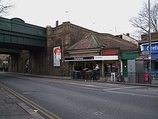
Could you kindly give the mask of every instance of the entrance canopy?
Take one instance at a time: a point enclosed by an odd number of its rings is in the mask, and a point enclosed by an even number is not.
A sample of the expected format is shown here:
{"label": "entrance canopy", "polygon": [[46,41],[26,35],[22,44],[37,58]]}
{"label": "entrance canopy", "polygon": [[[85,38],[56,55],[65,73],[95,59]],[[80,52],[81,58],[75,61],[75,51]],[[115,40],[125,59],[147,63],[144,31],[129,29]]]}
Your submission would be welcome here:
{"label": "entrance canopy", "polygon": [[82,57],[81,56],[75,57],[69,57],[65,58],[65,61],[96,61],[101,60],[99,61],[108,60],[118,60],[118,56],[117,55],[113,55],[111,56],[96,56]]}

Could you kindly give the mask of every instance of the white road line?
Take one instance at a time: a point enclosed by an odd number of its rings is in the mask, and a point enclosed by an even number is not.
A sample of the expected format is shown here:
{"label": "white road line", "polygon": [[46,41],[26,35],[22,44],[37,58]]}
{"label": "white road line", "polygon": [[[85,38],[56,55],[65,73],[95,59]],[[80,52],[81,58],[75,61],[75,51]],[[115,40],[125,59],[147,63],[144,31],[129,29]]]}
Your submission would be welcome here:
{"label": "white road line", "polygon": [[100,86],[92,85],[83,84],[75,83],[70,83],[68,84],[75,85],[81,86],[92,87],[98,87]]}
{"label": "white road line", "polygon": [[113,88],[109,88],[103,89],[101,90],[106,91],[117,90],[124,89],[128,89],[132,88],[130,89],[134,88],[138,88],[143,86],[132,86],[130,87],[125,87]]}
{"label": "white road line", "polygon": [[[136,88],[143,87],[141,86],[131,86],[129,87],[130,86],[126,87],[112,88],[109,87],[101,90],[106,91],[114,90],[125,89]],[[97,88],[101,87],[99,88],[103,88],[107,86],[102,86],[90,85],[86,84],[74,83],[70,83],[68,84],[80,86],[90,87],[94,87],[95,89],[95,87]]]}
{"label": "white road line", "polygon": [[[130,86],[127,87],[114,88],[110,88],[104,89],[106,88],[102,89],[98,89],[100,90],[114,93],[123,94],[135,96],[141,96],[145,97],[154,98],[158,99],[158,96],[147,95],[143,94],[139,94],[127,92],[121,92],[116,90],[124,89],[128,89],[132,88],[130,89],[134,88],[138,88],[143,86],[132,86],[128,87]],[[89,87],[94,87],[95,89],[95,87],[99,88],[97,87],[104,88],[102,86],[90,85],[75,83],[70,83],[68,84],[79,86],[84,86],[85,89],[92,89]]]}
{"label": "white road line", "polygon": [[145,97],[154,98],[158,99],[158,96],[147,95],[143,94],[139,94],[127,92],[114,91],[107,91],[109,92],[121,94],[125,94],[135,96],[140,96]]}

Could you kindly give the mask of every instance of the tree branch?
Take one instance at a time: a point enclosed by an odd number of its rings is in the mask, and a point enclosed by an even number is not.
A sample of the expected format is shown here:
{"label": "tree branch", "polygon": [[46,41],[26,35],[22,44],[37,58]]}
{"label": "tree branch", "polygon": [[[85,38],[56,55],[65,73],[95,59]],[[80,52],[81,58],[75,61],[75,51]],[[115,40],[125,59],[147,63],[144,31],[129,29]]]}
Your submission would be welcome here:
{"label": "tree branch", "polygon": [[4,15],[4,14],[8,13],[8,10],[14,6],[12,5],[4,5],[1,0],[0,1],[1,5],[0,3],[0,16]]}
{"label": "tree branch", "polygon": [[[134,17],[129,20],[132,24],[132,26],[134,26],[136,28],[140,29],[140,32],[148,32],[149,26],[149,15],[148,4],[144,2],[143,5],[142,10],[139,12],[137,17]],[[151,19],[151,25],[150,23],[151,27],[151,31],[154,32],[158,31],[158,27],[157,23],[158,19],[158,3],[156,3],[151,7],[150,11]]]}

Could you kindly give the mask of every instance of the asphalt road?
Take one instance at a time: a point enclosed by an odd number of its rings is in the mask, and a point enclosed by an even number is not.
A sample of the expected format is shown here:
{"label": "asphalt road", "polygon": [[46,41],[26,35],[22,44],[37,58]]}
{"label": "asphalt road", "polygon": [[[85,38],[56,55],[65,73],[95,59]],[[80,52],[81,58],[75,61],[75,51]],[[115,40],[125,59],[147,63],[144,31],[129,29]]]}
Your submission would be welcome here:
{"label": "asphalt road", "polygon": [[52,79],[32,77],[17,75],[0,74],[0,83],[2,83],[16,91],[31,100],[42,106],[48,110],[61,117],[64,119],[158,119],[158,88],[154,87],[140,86],[129,85],[115,84],[106,83],[90,82],[79,81]]}

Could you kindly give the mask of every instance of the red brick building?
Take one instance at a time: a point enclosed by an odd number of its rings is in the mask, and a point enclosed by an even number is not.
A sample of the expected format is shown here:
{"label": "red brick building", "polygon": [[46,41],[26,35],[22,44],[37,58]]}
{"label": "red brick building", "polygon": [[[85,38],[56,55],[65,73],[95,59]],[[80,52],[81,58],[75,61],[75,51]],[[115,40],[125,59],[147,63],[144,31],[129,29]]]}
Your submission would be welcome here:
{"label": "red brick building", "polygon": [[[64,22],[64,23],[60,25],[53,28],[51,26],[47,26],[47,47],[48,67],[47,67],[50,72],[49,74],[56,75],[71,75],[73,70],[81,70],[86,67],[91,68],[94,64],[98,63],[102,73],[104,71],[107,64],[111,73],[113,67],[118,67],[120,71],[121,69],[121,51],[126,51],[126,50],[130,51],[134,50],[138,50],[138,45],[129,41],[120,38],[110,34],[105,33],[101,33],[95,32],[85,28],[72,24],[69,22]],[[55,47],[60,47],[62,52],[61,53],[61,59],[59,58],[55,60],[58,60],[54,62],[54,58],[53,49]],[[58,67],[53,64],[55,63],[58,62]]]}
{"label": "red brick building", "polygon": [[[151,40],[153,41],[158,39],[158,32],[155,32],[151,33]],[[141,34],[141,41],[148,41],[148,35],[147,34],[143,34],[142,36]]]}

